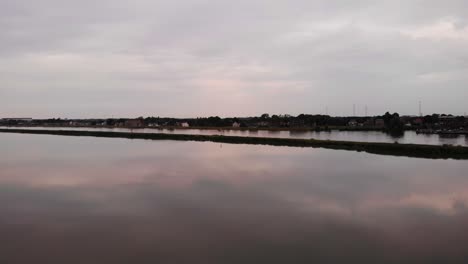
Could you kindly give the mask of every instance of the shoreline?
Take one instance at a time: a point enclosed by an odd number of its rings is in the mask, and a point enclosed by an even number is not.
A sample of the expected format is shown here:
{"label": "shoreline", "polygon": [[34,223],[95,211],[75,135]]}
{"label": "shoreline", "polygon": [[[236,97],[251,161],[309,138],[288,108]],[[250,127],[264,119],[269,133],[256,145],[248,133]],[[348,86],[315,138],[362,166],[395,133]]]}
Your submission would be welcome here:
{"label": "shoreline", "polygon": [[70,128],[86,128],[97,129],[101,128],[112,129],[131,129],[135,130],[144,129],[165,130],[163,129],[172,130],[188,130],[192,129],[197,130],[208,130],[231,131],[229,130],[238,131],[283,131],[306,132],[319,132],[342,131],[348,131],[352,132],[354,131],[363,132],[370,131],[383,132],[383,129],[379,128],[363,127],[328,126],[330,127],[321,126],[316,128],[306,127],[217,127],[195,126],[191,127],[171,126],[164,126],[154,127],[150,126],[138,127],[129,127],[107,126],[6,126],[4,127],[19,128],[61,128],[65,129]]}
{"label": "shoreline", "polygon": [[210,135],[171,134],[163,133],[151,133],[99,131],[71,130],[45,130],[23,129],[0,129],[0,133],[38,134],[43,135],[78,136],[113,138],[142,139],[151,140],[164,140],[187,141],[210,142],[234,144],[267,145],[273,146],[321,148],[362,152],[381,155],[402,156],[418,158],[441,159],[459,159],[468,160],[468,147],[445,145],[400,144],[395,143],[360,142],[325,140],[286,138],[252,137],[234,136]]}

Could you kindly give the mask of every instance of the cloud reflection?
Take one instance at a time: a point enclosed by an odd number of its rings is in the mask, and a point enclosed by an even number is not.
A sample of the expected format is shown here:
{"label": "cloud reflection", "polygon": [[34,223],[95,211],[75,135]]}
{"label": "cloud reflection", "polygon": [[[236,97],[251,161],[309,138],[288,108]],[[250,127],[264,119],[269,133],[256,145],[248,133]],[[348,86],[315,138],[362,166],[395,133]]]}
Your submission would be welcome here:
{"label": "cloud reflection", "polygon": [[[468,256],[464,247],[468,241],[467,180],[462,173],[468,166],[464,161],[410,159],[331,150],[270,147],[189,142],[121,140],[106,140],[91,138],[70,138],[31,136],[24,138],[6,134],[2,139],[10,142],[8,151],[0,150],[0,242],[2,246],[1,263],[24,263],[38,260],[48,263],[217,263],[338,263],[462,263]],[[24,153],[24,160],[10,158],[25,149],[25,143],[31,151]],[[57,151],[64,147],[74,149],[73,153]]]}

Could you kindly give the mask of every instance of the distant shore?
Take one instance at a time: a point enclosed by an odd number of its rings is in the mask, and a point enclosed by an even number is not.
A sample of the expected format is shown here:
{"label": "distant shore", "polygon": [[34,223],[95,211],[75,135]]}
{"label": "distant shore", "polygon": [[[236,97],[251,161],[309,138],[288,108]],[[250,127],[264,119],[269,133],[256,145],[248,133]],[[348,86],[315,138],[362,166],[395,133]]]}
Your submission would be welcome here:
{"label": "distant shore", "polygon": [[213,142],[235,144],[269,145],[274,146],[301,147],[323,148],[354,151],[385,155],[414,157],[419,158],[442,159],[468,159],[468,147],[445,145],[440,146],[434,145],[407,144],[389,143],[359,142],[324,140],[283,138],[253,137],[210,135],[197,135],[179,134],[157,133],[121,132],[71,130],[52,130],[18,129],[0,129],[0,133],[40,134],[45,135],[78,136],[118,138],[158,140],[164,140]]}
{"label": "distant shore", "polygon": [[319,126],[314,128],[306,127],[234,127],[226,126],[228,127],[198,126],[189,127],[173,126],[159,126],[129,127],[107,126],[25,126],[17,125],[15,126],[7,126],[14,128],[32,128],[36,127],[45,128],[86,128],[97,129],[101,128],[112,129],[132,129],[134,130],[145,129],[164,130],[162,129],[175,130],[187,130],[191,129],[202,130],[212,130],[227,131],[231,130],[236,131],[288,131],[309,132],[346,131],[372,131],[383,132],[383,128],[367,127],[358,127],[336,126]]}

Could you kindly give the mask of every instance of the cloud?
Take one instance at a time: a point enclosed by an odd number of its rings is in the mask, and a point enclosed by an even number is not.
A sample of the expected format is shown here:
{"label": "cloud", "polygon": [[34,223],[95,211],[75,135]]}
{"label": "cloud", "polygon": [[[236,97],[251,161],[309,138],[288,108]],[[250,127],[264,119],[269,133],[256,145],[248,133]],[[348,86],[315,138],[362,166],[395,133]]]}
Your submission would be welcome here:
{"label": "cloud", "polygon": [[58,115],[71,117],[114,116],[160,115],[164,116],[253,115],[265,112],[276,113],[322,113],[327,105],[331,114],[350,114],[353,104],[368,105],[370,114],[379,114],[387,110],[410,114],[417,113],[417,102],[422,99],[430,112],[462,113],[467,110],[459,99],[468,96],[464,71],[468,66],[468,54],[466,50],[468,5],[462,1],[428,1],[422,7],[420,1],[324,1],[280,1],[273,3],[264,0],[220,1],[193,0],[168,2],[164,1],[69,1],[47,0],[39,2],[20,0],[0,2],[0,56],[0,100],[3,115],[46,117]]}
{"label": "cloud", "polygon": [[403,31],[403,33],[408,35],[416,39],[426,39],[440,41],[446,40],[463,41],[468,41],[468,26],[461,25],[457,25],[455,21],[449,19],[447,20],[442,20],[434,24],[413,29],[414,30]]}

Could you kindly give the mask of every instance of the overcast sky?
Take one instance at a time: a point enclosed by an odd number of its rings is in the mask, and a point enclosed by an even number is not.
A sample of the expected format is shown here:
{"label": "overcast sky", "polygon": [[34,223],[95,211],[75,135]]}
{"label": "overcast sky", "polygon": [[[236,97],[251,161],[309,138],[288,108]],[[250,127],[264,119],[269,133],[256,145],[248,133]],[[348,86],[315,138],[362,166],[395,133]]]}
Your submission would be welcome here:
{"label": "overcast sky", "polygon": [[467,0],[397,0],[385,1],[367,0],[339,1],[289,0],[285,1],[263,0],[175,0],[169,1],[147,0],[39,0],[0,0],[0,117],[107,117],[164,116],[191,117],[215,115],[224,116],[247,116],[265,113],[276,114],[325,113],[327,108],[330,115],[351,115],[355,103],[357,114],[363,115],[366,104],[370,115],[389,111],[418,115],[418,100],[422,101],[424,114],[438,112],[461,114],[468,111],[468,6]]}

